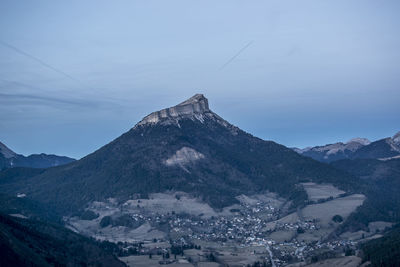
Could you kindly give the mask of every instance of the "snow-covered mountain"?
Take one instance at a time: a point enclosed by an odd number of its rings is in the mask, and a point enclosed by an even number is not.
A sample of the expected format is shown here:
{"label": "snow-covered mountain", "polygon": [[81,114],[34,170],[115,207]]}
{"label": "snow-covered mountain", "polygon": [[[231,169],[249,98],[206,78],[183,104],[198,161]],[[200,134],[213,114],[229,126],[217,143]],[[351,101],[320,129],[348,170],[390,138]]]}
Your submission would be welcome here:
{"label": "snow-covered mountain", "polygon": [[322,146],[308,147],[303,149],[295,148],[293,149],[300,154],[301,154],[322,162],[330,162],[343,159],[371,158],[380,159],[385,159],[400,156],[400,131],[392,137],[382,139],[372,142],[365,138],[354,138],[345,143],[341,142]]}

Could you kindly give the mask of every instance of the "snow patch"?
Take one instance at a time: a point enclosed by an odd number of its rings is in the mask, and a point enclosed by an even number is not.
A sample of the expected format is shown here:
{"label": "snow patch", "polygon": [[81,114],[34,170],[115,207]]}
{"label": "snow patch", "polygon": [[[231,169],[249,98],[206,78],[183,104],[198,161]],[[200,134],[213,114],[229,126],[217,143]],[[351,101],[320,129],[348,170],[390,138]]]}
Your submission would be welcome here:
{"label": "snow patch", "polygon": [[394,141],[398,139],[398,137],[394,137],[392,138],[388,138],[385,140],[388,145],[390,145],[392,151],[396,151],[396,152],[400,153],[400,142],[398,142]]}
{"label": "snow patch", "polygon": [[24,215],[20,214],[10,214],[8,215],[14,217],[18,218],[27,219],[28,217]]}
{"label": "snow patch", "polygon": [[190,163],[194,163],[194,162],[204,158],[206,157],[201,153],[192,148],[186,147],[182,147],[182,148],[175,152],[176,153],[169,158],[164,161],[164,164],[168,166],[174,166],[176,165],[183,166]]}
{"label": "snow patch", "polygon": [[369,145],[371,142],[371,141],[365,138],[354,138],[350,140],[345,144],[356,143],[358,143],[365,146],[365,145]]}
{"label": "snow patch", "polygon": [[400,145],[400,132],[396,133],[392,138],[393,142],[398,143],[396,144]]}
{"label": "snow patch", "polygon": [[382,161],[386,161],[394,159],[400,159],[400,155],[397,155],[397,156],[382,158],[378,158],[378,160]]}

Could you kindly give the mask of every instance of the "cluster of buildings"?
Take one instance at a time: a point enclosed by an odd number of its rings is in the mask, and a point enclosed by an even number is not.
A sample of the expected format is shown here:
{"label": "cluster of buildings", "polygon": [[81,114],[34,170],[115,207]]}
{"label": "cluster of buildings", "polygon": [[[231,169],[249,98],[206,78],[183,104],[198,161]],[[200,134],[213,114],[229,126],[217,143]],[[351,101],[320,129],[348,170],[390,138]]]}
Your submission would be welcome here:
{"label": "cluster of buildings", "polygon": [[[279,266],[289,262],[303,261],[313,255],[322,251],[341,252],[346,248],[351,247],[355,247],[356,243],[352,241],[344,240],[325,242],[318,241],[308,242],[297,240],[296,236],[283,242],[278,242],[269,236],[276,231],[289,231],[298,233],[311,232],[319,229],[318,223],[312,220],[304,221],[299,221],[292,223],[284,223],[275,221],[278,217],[280,210],[266,203],[258,202],[253,205],[247,204],[241,204],[240,208],[231,210],[231,215],[223,216],[213,216],[209,217],[170,213],[164,214],[132,214],[138,220],[147,220],[155,227],[168,231],[168,238],[165,240],[154,240],[155,247],[157,246],[156,242],[169,242],[171,246],[186,248],[192,248],[196,244],[213,244],[221,248],[226,247],[249,248],[260,247],[266,249],[253,251],[268,260],[273,259],[275,265]],[[141,252],[145,252],[155,253],[158,249],[143,249],[142,247]],[[166,253],[167,249],[159,249],[159,253]],[[271,230],[270,223],[275,220],[274,227]]]}

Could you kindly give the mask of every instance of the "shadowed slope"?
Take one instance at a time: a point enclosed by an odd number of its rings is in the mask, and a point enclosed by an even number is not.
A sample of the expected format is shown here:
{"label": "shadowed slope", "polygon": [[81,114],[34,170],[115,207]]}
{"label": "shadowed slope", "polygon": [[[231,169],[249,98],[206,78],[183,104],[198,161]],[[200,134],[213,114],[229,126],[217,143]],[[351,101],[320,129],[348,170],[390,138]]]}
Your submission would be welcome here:
{"label": "shadowed slope", "polygon": [[0,266],[125,266],[125,264],[119,261],[115,256],[101,248],[99,243],[75,233],[58,225],[23,219],[14,218],[0,214],[0,249],[1,253],[0,262]]}

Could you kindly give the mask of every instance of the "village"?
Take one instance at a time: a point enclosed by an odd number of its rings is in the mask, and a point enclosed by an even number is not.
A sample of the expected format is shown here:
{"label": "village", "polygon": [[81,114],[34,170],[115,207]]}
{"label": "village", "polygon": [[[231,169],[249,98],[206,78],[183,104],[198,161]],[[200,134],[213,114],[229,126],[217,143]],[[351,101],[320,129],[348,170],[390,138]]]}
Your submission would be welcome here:
{"label": "village", "polygon": [[[242,266],[251,265],[257,262],[266,266],[282,266],[297,262],[310,262],[341,255],[353,255],[358,243],[349,239],[337,240],[305,240],[301,237],[308,233],[318,231],[321,227],[317,219],[311,220],[298,220],[294,222],[282,222],[278,220],[281,210],[264,202],[256,202],[252,205],[243,203],[237,208],[230,211],[235,215],[229,216],[216,216],[206,217],[174,212],[163,214],[154,213],[142,214],[132,214],[132,218],[149,222],[154,227],[160,229],[168,229],[168,235],[164,238],[158,238],[133,244],[125,244],[125,251],[135,247],[135,255],[152,255],[152,258],[159,256],[159,263],[170,264],[208,262],[213,261],[231,266]],[[290,234],[287,240],[277,240],[273,237],[276,232]],[[274,228],[270,228],[273,221]]]}
{"label": "village", "polygon": [[333,257],[355,254],[359,240],[373,236],[375,232],[363,232],[351,236],[347,234],[336,236],[330,236],[357,207],[363,203],[365,196],[356,194],[347,194],[329,185],[305,184],[310,201],[305,207],[294,209],[290,207],[291,202],[270,193],[248,196],[242,195],[237,197],[238,203],[217,211],[200,201],[180,192],[151,194],[148,198],[137,197],[122,203],[112,198],[104,202],[94,202],[88,208],[88,212],[97,215],[88,219],[73,217],[68,219],[68,223],[73,230],[101,240],[112,242],[119,245],[121,259],[129,260],[134,266],[157,266],[161,263],[182,266],[210,262],[231,266],[244,266],[258,264],[269,266],[281,266],[302,262],[313,262]]}

